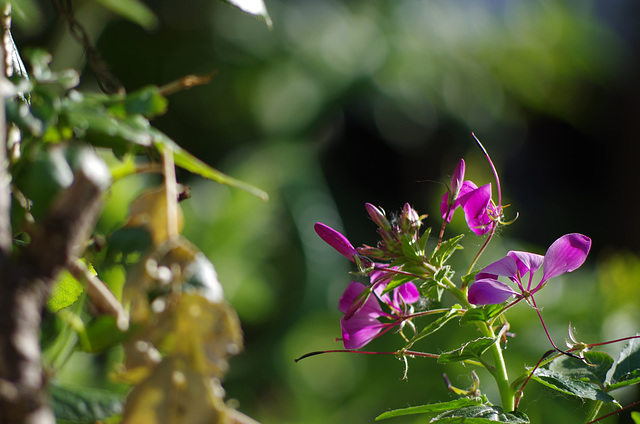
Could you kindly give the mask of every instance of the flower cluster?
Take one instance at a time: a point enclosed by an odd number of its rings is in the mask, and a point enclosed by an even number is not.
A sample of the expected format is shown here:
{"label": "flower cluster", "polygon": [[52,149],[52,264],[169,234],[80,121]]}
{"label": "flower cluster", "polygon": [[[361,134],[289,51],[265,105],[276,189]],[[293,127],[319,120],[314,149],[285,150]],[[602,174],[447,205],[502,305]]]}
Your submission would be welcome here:
{"label": "flower cluster", "polygon": [[[412,320],[418,316],[427,315],[429,311],[415,313],[414,307],[422,294],[439,301],[443,291],[449,291],[467,308],[491,304],[500,304],[515,296],[517,301],[525,300],[537,309],[533,295],[551,279],[567,272],[572,272],[583,264],[591,247],[591,240],[584,235],[575,233],[562,236],[551,245],[544,256],[523,251],[511,251],[503,258],[487,266],[475,275],[473,283],[468,288],[468,278],[459,289],[452,281],[453,271],[444,263],[458,247],[457,243],[461,235],[446,242],[442,240],[445,228],[458,208],[463,210],[469,230],[479,236],[487,236],[485,242],[472,263],[470,272],[499,225],[504,225],[499,178],[490,158],[486,155],[495,175],[499,201],[493,202],[491,182],[479,187],[473,182],[465,179],[465,161],[461,158],[452,175],[451,182],[441,200],[440,209],[443,224],[438,242],[430,256],[425,252],[429,229],[421,236],[420,229],[425,216],[420,216],[409,204],[405,204],[399,216],[388,220],[384,210],[368,203],[364,206],[376,226],[381,239],[375,247],[365,245],[356,249],[342,233],[322,223],[315,223],[315,230],[322,239],[357,266],[360,274],[370,277],[367,283],[351,281],[340,300],[338,309],[345,314],[341,319],[342,339],[345,349],[359,349],[377,337],[396,327],[399,331],[407,324],[414,326]],[[542,267],[543,277],[534,285],[534,275]],[[518,287],[512,288],[498,278],[504,276]]]}

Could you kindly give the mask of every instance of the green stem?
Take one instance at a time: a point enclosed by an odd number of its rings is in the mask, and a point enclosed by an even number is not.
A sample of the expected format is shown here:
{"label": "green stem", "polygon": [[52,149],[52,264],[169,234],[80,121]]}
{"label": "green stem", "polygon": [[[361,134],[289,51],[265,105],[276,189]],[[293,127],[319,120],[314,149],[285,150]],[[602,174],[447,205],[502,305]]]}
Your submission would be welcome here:
{"label": "green stem", "polygon": [[588,416],[585,418],[584,423],[589,423],[596,419],[597,415],[598,415],[603,404],[603,401],[595,401],[592,403],[592,407],[590,411]]}
{"label": "green stem", "polygon": [[[511,387],[499,339],[490,348],[494,364],[493,369],[487,368],[494,378],[498,387],[500,395],[502,407],[505,411],[509,412],[515,410],[515,390]],[[470,309],[474,307],[469,302],[465,293],[446,277],[443,281],[446,285],[446,289],[460,302],[465,309]],[[496,339],[496,335],[492,327],[487,322],[478,322],[477,326],[483,336]]]}

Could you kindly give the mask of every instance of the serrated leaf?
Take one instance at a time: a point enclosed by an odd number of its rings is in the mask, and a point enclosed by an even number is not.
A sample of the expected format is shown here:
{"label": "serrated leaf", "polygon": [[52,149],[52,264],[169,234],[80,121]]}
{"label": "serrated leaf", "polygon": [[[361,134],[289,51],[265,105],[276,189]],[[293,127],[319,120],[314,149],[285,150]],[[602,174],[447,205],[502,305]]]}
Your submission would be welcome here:
{"label": "serrated leaf", "polygon": [[269,28],[273,27],[272,26],[272,21],[268,13],[265,5],[263,0],[220,0],[223,2],[231,5],[239,9],[248,14],[259,17],[266,23]]}
{"label": "serrated leaf", "polygon": [[402,250],[405,257],[411,261],[416,262],[422,262],[424,254],[423,253],[418,246],[417,242],[412,236],[404,234],[401,240]]}
{"label": "serrated leaf", "polygon": [[119,15],[141,26],[146,29],[153,29],[157,24],[158,20],[154,13],[142,2],[138,0],[94,0]]}
{"label": "serrated leaf", "polygon": [[480,308],[475,308],[467,310],[465,314],[461,317],[460,322],[461,325],[469,325],[476,322],[486,322],[491,319],[498,315],[498,314],[502,309],[502,305],[486,305]]}
{"label": "serrated leaf", "polygon": [[122,412],[123,396],[113,392],[86,387],[74,388],[53,384],[49,386],[49,391],[51,396],[53,409],[57,420],[63,420],[74,423],[83,423],[103,421],[112,416]]}
{"label": "serrated leaf", "polygon": [[549,366],[550,370],[571,378],[598,384],[599,386],[603,387],[605,382],[607,373],[614,361],[612,357],[603,352],[588,351],[584,353],[584,358],[590,364],[588,365],[576,358],[574,358],[564,355],[554,360]]}
{"label": "serrated leaf", "polygon": [[480,405],[480,401],[467,398],[462,398],[456,400],[432,404],[418,406],[388,411],[376,417],[376,421],[400,416],[420,414],[437,413],[454,409],[458,409],[464,407]]}
{"label": "serrated leaf", "polygon": [[47,301],[47,306],[50,311],[56,312],[73,304],[84,290],[84,286],[67,271],[63,270],[60,274],[53,288],[51,295]]}
{"label": "serrated leaf", "polygon": [[464,237],[464,234],[460,234],[442,243],[439,248],[434,250],[431,257],[431,261],[435,266],[441,267],[451,256],[457,249],[462,249],[462,246],[459,245],[459,241]]}
{"label": "serrated leaf", "polygon": [[471,341],[464,344],[459,348],[449,352],[442,353],[438,359],[439,364],[440,363],[459,362],[464,360],[480,358],[481,355],[489,349],[492,345],[496,343],[496,339],[494,338],[483,337]]}
{"label": "serrated leaf", "polygon": [[629,341],[629,343],[624,347],[614,365],[614,370],[610,377],[609,386],[612,388],[617,388],[633,384],[640,383],[640,338],[636,338]]}
{"label": "serrated leaf", "polygon": [[616,400],[608,394],[601,390],[593,384],[578,380],[547,369],[539,368],[535,370],[532,378],[544,385],[554,390],[584,399],[588,399],[612,403],[616,403]]}
{"label": "serrated leaf", "polygon": [[429,423],[465,424],[492,424],[497,422],[515,424],[529,424],[530,421],[526,415],[520,412],[513,412],[505,413],[500,407],[488,405],[478,405],[476,406],[470,406],[446,412],[432,419]]}

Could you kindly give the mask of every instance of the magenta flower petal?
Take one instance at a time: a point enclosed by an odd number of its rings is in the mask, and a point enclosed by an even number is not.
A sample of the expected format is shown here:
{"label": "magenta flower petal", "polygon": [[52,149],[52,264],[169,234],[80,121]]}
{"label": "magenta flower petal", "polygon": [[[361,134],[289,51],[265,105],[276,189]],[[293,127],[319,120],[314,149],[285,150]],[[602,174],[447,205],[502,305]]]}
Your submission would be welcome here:
{"label": "magenta flower petal", "polygon": [[478,235],[483,235],[487,233],[491,230],[493,222],[488,215],[488,209],[491,199],[491,184],[487,184],[460,196],[459,200],[464,211],[467,224],[472,231]]}
{"label": "magenta flower petal", "polygon": [[506,255],[512,258],[516,262],[518,271],[519,271],[521,276],[524,276],[528,271],[532,274],[536,272],[542,265],[544,261],[544,256],[537,254],[527,252],[519,251],[511,251]]}
{"label": "magenta flower petal", "polygon": [[529,281],[527,289],[528,291],[530,289],[534,273],[543,265],[544,260],[544,256],[532,253],[520,251],[510,251],[506,256],[513,258],[517,265],[518,271],[521,278],[529,272]]}
{"label": "magenta flower petal", "polygon": [[494,279],[484,279],[476,281],[469,289],[468,294],[468,299],[471,304],[478,305],[498,304],[502,303],[508,299],[513,295],[517,295],[519,294],[505,284]]}
{"label": "magenta flower petal", "polygon": [[503,276],[507,277],[511,279],[517,279],[517,275],[518,269],[516,262],[512,257],[506,256],[482,269],[481,272],[476,275],[476,280],[484,279],[483,278],[484,275]]}
{"label": "magenta flower petal", "polygon": [[451,183],[448,192],[444,194],[441,203],[441,214],[443,219],[448,223],[451,221],[454,211],[459,205],[456,201],[459,197],[464,184],[465,163],[462,158],[456,167],[452,176]]}
{"label": "magenta flower petal", "polygon": [[380,316],[383,312],[379,304],[375,295],[370,295],[366,297],[359,297],[367,287],[360,282],[352,281],[347,287],[339,301],[339,310],[344,313],[346,318],[350,320],[353,315],[364,316],[369,316],[375,318]]}
{"label": "magenta flower petal", "polygon": [[400,297],[403,303],[408,304],[412,304],[418,301],[420,297],[419,291],[416,287],[412,282],[408,282],[396,288],[395,290]]}
{"label": "magenta flower petal", "polygon": [[590,250],[592,240],[588,237],[577,233],[572,233],[563,236],[556,240],[548,249],[545,255],[544,264],[543,268],[544,272],[542,280],[539,286],[544,282],[551,278],[558,276],[567,272],[571,272],[580,267],[584,262]]}
{"label": "magenta flower petal", "polygon": [[458,196],[464,180],[465,168],[465,163],[464,159],[461,159],[456,167],[452,176],[450,189],[452,194],[452,199],[456,199]]}
{"label": "magenta flower petal", "polygon": [[320,237],[323,240],[352,262],[355,262],[354,257],[359,254],[346,237],[339,232],[328,226],[318,221],[314,226],[315,231]]}
{"label": "magenta flower petal", "polygon": [[374,318],[366,316],[354,316],[349,319],[341,318],[342,339],[345,349],[358,349],[364,346],[379,335],[380,332],[384,329],[385,325],[381,323]]}

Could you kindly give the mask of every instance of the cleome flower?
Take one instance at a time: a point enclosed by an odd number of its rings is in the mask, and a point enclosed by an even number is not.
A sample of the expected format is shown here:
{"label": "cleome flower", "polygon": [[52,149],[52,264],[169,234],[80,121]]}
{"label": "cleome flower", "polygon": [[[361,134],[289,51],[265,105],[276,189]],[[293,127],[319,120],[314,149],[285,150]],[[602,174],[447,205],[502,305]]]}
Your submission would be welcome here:
{"label": "cleome flower", "polygon": [[451,221],[454,212],[458,207],[462,207],[468,227],[476,234],[481,236],[490,232],[495,225],[499,214],[497,209],[491,201],[491,183],[478,187],[472,181],[464,180],[465,163],[462,158],[454,171],[448,192],[443,195],[441,203],[441,214],[443,219],[447,224]]}
{"label": "cleome flower", "polygon": [[[513,296],[528,300],[535,293],[545,286],[550,279],[579,268],[585,261],[591,246],[591,239],[581,234],[571,233],[561,237],[551,244],[544,256],[532,253],[519,251],[509,251],[507,256],[487,266],[475,276],[475,281],[469,290],[468,295],[469,302],[476,305],[499,304]],[[532,287],[534,273],[542,267],[543,275],[541,281]],[[517,285],[517,290],[498,280],[498,277],[506,277]]]}
{"label": "cleome flower", "polygon": [[339,302],[339,310],[345,314],[341,320],[342,338],[345,349],[358,349],[364,346],[377,337],[397,326],[401,328],[413,312],[412,304],[419,300],[419,293],[415,285],[411,281],[393,289],[390,293],[382,294],[391,278],[389,274],[383,271],[376,270],[371,272],[371,287],[359,282],[353,281],[349,284]]}

